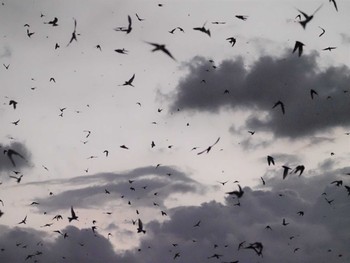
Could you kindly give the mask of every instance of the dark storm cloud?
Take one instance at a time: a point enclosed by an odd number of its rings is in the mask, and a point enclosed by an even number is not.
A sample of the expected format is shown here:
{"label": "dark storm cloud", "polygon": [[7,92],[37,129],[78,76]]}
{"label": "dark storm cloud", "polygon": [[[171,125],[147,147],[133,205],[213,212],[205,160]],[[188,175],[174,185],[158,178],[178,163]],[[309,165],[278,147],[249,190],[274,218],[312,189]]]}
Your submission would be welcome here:
{"label": "dark storm cloud", "polygon": [[[0,172],[5,171],[19,170],[22,168],[28,167],[30,166],[31,154],[30,152],[23,143],[17,142],[12,142],[10,145],[6,145],[0,144]],[[19,154],[24,157],[24,159],[21,157],[15,154],[12,155],[13,160],[15,164],[15,167],[8,156],[4,151],[11,149],[15,151]]]}
{"label": "dark storm cloud", "polygon": [[[37,208],[43,211],[49,212],[63,209],[67,209],[71,206],[82,208],[97,208],[104,204],[117,201],[126,203],[131,200],[133,207],[150,207],[154,206],[153,202],[149,199],[155,200],[155,192],[159,197],[156,201],[160,207],[164,207],[164,202],[166,198],[175,193],[199,193],[205,190],[205,186],[190,178],[184,173],[172,167],[162,166],[158,168],[149,166],[139,168],[123,173],[104,173],[88,176],[81,176],[63,180],[40,182],[33,184],[49,184],[53,185],[57,184],[62,187],[73,188],[56,193],[49,198],[36,198],[40,204]],[[106,190],[111,194],[106,194]],[[131,184],[129,180],[133,181]]]}
{"label": "dark storm cloud", "polygon": [[[251,114],[246,120],[246,127],[253,130],[263,130],[271,132],[278,137],[296,138],[315,134],[319,132],[323,132],[335,127],[344,127],[350,125],[350,119],[347,114],[350,110],[350,94],[349,90],[350,70],[344,66],[321,69],[317,64],[317,60],[320,55],[315,51],[309,55],[303,55],[299,57],[294,54],[288,54],[283,57],[261,56],[248,70],[242,57],[223,61],[217,68],[213,68],[213,64],[203,57],[197,57],[185,65],[189,72],[179,81],[176,92],[172,96],[173,100],[171,110],[205,111],[215,113],[222,109],[241,110],[248,110]],[[282,101],[285,106],[285,114],[282,114],[280,107],[272,108],[277,101]],[[311,100],[310,89],[315,90],[318,94]]]}

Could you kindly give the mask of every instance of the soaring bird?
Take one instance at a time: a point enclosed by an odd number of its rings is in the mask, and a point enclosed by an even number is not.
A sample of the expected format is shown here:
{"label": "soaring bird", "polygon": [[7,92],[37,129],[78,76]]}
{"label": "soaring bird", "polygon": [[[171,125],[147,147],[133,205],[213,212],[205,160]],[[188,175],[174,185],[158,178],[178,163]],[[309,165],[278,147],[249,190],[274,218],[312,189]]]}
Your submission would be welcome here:
{"label": "soaring bird", "polygon": [[344,183],[343,182],[342,180],[336,180],[332,182],[331,183],[331,184],[335,184],[336,186],[340,186]]}
{"label": "soaring bird", "polygon": [[113,30],[118,31],[126,32],[126,34],[129,34],[132,30],[132,20],[130,16],[128,14],[128,26],[126,27],[118,27]]}
{"label": "soaring bird", "polygon": [[135,14],[137,18],[140,22],[146,20],[144,19],[139,17],[139,15],[137,13]]}
{"label": "soaring bird", "polygon": [[230,41],[229,42],[232,46],[233,47],[234,46],[236,42],[236,38],[232,37],[230,37],[226,39],[226,40]]}
{"label": "soaring bird", "polygon": [[284,103],[283,102],[279,100],[280,101],[278,101],[274,104],[272,108],[274,108],[278,106],[280,106],[283,114],[285,114],[285,110]]}
{"label": "soaring bird", "polygon": [[77,23],[76,19],[72,18],[74,19],[74,30],[73,30],[71,38],[68,44],[66,45],[69,46],[73,41],[73,40],[77,41],[76,32]]}
{"label": "soaring bird", "polygon": [[132,83],[134,81],[135,75],[134,73],[133,75],[128,81],[124,81],[126,82],[120,86],[127,86],[128,85],[134,87]]}
{"label": "soaring bird", "polygon": [[271,156],[267,156],[267,160],[269,167],[272,163],[272,165],[275,165],[274,158]]}
{"label": "soaring bird", "polygon": [[330,3],[334,3],[333,4],[335,8],[337,12],[338,11],[337,4],[335,0],[329,0]]}
{"label": "soaring bird", "polygon": [[120,49],[115,49],[114,51],[121,54],[127,54],[129,51],[124,48]]}
{"label": "soaring bird", "polygon": [[291,168],[287,166],[281,166],[284,168],[283,173],[283,179],[285,179],[287,177],[288,173]]}
{"label": "soaring bird", "polygon": [[125,145],[121,145],[120,148],[128,150],[129,148]]}
{"label": "soaring bird", "polygon": [[313,89],[311,89],[310,92],[311,99],[314,99],[314,96],[319,94]]}
{"label": "soaring bird", "polygon": [[205,28],[205,26],[206,22],[202,27],[196,27],[192,29],[198,31],[199,31],[204,33],[208,35],[210,38],[211,36],[210,30]]}
{"label": "soaring bird", "polygon": [[142,219],[138,219],[138,224],[137,233],[143,232],[145,235],[146,232],[143,228],[143,224],[141,220]]}
{"label": "soaring bird", "polygon": [[58,23],[58,19],[56,16],[52,21],[46,22],[43,23],[45,24],[49,24],[53,26],[58,26],[57,21]]}
{"label": "soaring bird", "polygon": [[246,249],[250,249],[254,250],[257,254],[258,256],[262,256],[263,246],[261,242],[257,242],[253,243],[250,243],[250,245],[244,248]]}
{"label": "soaring bird", "polygon": [[9,103],[9,105],[12,105],[14,110],[15,109],[16,109],[18,102],[14,100],[10,100]]}
{"label": "soaring bird", "polygon": [[58,220],[56,221],[61,220],[64,218],[59,214],[57,215],[56,215],[51,219],[54,220]]}
{"label": "soaring bird", "polygon": [[325,29],[321,27],[319,27],[322,31],[319,36],[320,37],[325,33]]}
{"label": "soaring bird", "polygon": [[21,182],[23,175],[18,176],[20,177],[12,176],[8,176],[11,178],[16,179],[16,182],[19,183]]}
{"label": "soaring bird", "polygon": [[327,51],[325,50],[332,51],[334,49],[336,49],[336,47],[327,47],[321,50]]}
{"label": "soaring bird", "polygon": [[78,220],[78,215],[77,217],[74,211],[73,206],[71,206],[71,217],[68,217],[69,222],[70,222],[74,220]]}
{"label": "soaring bird", "polygon": [[16,155],[20,157],[24,160],[26,161],[26,160],[21,154],[16,151],[12,149],[7,149],[2,152],[7,155],[14,167],[16,166],[15,161],[14,163],[13,155]]}
{"label": "soaring bird", "polygon": [[226,192],[226,194],[232,195],[236,195],[237,198],[241,198],[243,196],[244,192],[239,184],[238,185],[239,190],[238,191],[236,190],[230,192]]}
{"label": "soaring bird", "polygon": [[244,21],[247,20],[248,16],[244,15],[235,15],[235,17],[239,19]]}
{"label": "soaring bird", "polygon": [[298,56],[300,57],[302,55],[303,49],[304,44],[302,42],[298,41],[296,41],[295,44],[294,48],[292,52],[293,54],[297,49],[298,51]]}
{"label": "soaring bird", "polygon": [[152,52],[159,51],[161,51],[168,55],[168,56],[174,60],[176,60],[165,46],[164,44],[160,44],[148,42],[145,43],[147,43],[155,47],[154,48],[153,50],[152,48]]}
{"label": "soaring bird", "polygon": [[312,20],[315,14],[323,5],[322,3],[314,12],[312,15],[308,15],[304,12],[298,9],[297,10],[303,15],[305,19],[301,21],[299,21],[299,22],[304,29],[305,29],[307,24]]}
{"label": "soaring bird", "polygon": [[17,224],[26,224],[27,216],[27,214],[24,219]]}
{"label": "soaring bird", "polygon": [[205,153],[203,152],[209,153],[213,146],[217,144],[219,142],[220,138],[219,136],[218,138],[212,145],[208,146],[209,147],[204,150],[196,154],[199,155]]}
{"label": "soaring bird", "polygon": [[305,169],[305,166],[303,165],[299,165],[294,169],[294,173],[295,173],[299,172],[299,176],[301,176],[301,175]]}

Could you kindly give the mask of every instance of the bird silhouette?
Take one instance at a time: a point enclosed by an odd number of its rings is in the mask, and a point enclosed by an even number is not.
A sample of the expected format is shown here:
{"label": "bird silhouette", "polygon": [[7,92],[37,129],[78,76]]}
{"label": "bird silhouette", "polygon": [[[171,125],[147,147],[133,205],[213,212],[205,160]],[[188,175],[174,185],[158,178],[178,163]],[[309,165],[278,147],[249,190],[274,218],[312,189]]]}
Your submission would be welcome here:
{"label": "bird silhouette", "polygon": [[128,26],[126,27],[118,27],[113,30],[118,31],[126,32],[126,34],[129,34],[132,30],[132,20],[130,16],[128,14]]}
{"label": "bird silhouette", "polygon": [[272,165],[275,165],[274,158],[271,156],[267,156],[267,160],[269,167],[272,163]]}
{"label": "bird silhouette", "polygon": [[168,55],[169,57],[176,61],[176,60],[173,56],[167,48],[166,50],[166,46],[164,44],[160,44],[148,42],[145,43],[147,43],[155,47],[154,48],[153,50],[152,48],[152,52],[159,51],[161,51]]}
{"label": "bird silhouette", "polygon": [[53,220],[58,220],[56,221],[61,220],[63,219],[62,215],[58,214],[59,215],[55,215],[52,219]]}
{"label": "bird silhouette", "polygon": [[138,219],[138,224],[137,233],[141,233],[141,232],[145,234],[146,232],[143,228],[143,224],[141,220],[142,219]]}
{"label": "bird silhouette", "polygon": [[295,44],[294,48],[292,52],[293,54],[297,49],[298,51],[298,56],[300,57],[302,55],[303,49],[304,44],[302,42],[298,41],[296,41]]}
{"label": "bird silhouette", "polygon": [[289,223],[286,222],[285,218],[283,218],[282,224],[283,226],[287,226]]}
{"label": "bird silhouette", "polygon": [[101,52],[102,50],[101,45],[98,44],[94,47],[100,50]]}
{"label": "bird silhouette", "polygon": [[224,255],[216,254],[217,253],[213,254],[213,255],[208,257],[208,259],[213,258],[219,259],[219,258],[223,256]]}
{"label": "bird silhouette", "polygon": [[232,47],[234,46],[236,42],[236,38],[232,37],[230,37],[225,40],[228,40]]}
{"label": "bird silhouette", "polygon": [[20,120],[19,118],[17,121],[11,122],[13,124],[17,126]]}
{"label": "bird silhouette", "polygon": [[32,32],[30,32],[28,28],[27,31],[27,35],[30,39],[32,35],[36,33]]}
{"label": "bird silhouette", "polygon": [[208,146],[209,147],[204,150],[196,154],[199,155],[205,153],[203,152],[209,153],[213,146],[214,146],[219,142],[220,138],[219,136],[218,138],[212,145]]}
{"label": "bird silhouette", "polygon": [[105,153],[105,156],[108,157],[109,153],[109,151],[108,150],[104,150],[103,153]]}
{"label": "bird silhouette", "polygon": [[135,78],[135,74],[133,74],[133,75],[129,80],[125,81],[125,83],[120,86],[129,86],[127,85],[134,87],[132,83],[133,82]]}
{"label": "bird silhouette", "polygon": [[321,27],[319,27],[322,31],[319,36],[320,37],[325,33],[325,29]]}
{"label": "bird silhouette", "polygon": [[264,177],[260,177],[261,180],[263,185],[265,185],[266,184],[264,179],[262,178]]}
{"label": "bird silhouette", "polygon": [[123,145],[121,145],[120,148],[128,150],[129,148],[127,146]]}
{"label": "bird silhouette", "polygon": [[343,182],[342,180],[336,180],[330,183],[333,184],[334,184],[339,187],[340,186],[342,186]]}
{"label": "bird silhouette", "polygon": [[67,48],[73,41],[73,40],[77,41],[77,37],[75,36],[77,36],[76,32],[77,22],[75,18],[73,18],[74,20],[74,29],[72,33],[72,35],[68,44],[67,43]]}
{"label": "bird silhouette", "polygon": [[44,24],[49,24],[55,27],[56,26],[58,26],[57,22],[58,24],[58,18],[56,17],[54,17],[54,19],[48,22],[44,22]]}
{"label": "bird silhouette", "polygon": [[139,17],[139,15],[137,13],[135,14],[137,18],[140,22],[146,20],[144,19]]}
{"label": "bird silhouette", "polygon": [[297,10],[304,16],[304,20],[300,21],[299,22],[304,29],[305,29],[307,24],[312,20],[317,11],[319,11],[319,10],[323,5],[322,3],[314,12],[312,15],[308,15],[304,12],[298,9]]}
{"label": "bird silhouette", "polygon": [[256,242],[254,243],[250,243],[249,246],[245,247],[245,249],[251,249],[255,251],[258,256],[262,256],[263,246],[261,242]]}
{"label": "bird silhouette", "polygon": [[238,191],[236,190],[230,192],[226,192],[226,194],[232,195],[236,195],[237,198],[241,198],[243,196],[244,192],[239,184],[238,185],[239,190]]}
{"label": "bird silhouette", "polygon": [[344,185],[345,188],[348,194],[349,197],[350,194],[350,186]]}
{"label": "bird silhouette", "polygon": [[336,49],[336,47],[327,47],[321,50],[327,51],[325,50],[332,51],[334,49]]}
{"label": "bird silhouette", "polygon": [[294,169],[294,173],[298,173],[299,171],[299,176],[301,176],[301,175],[304,171],[305,170],[305,166],[303,165],[299,165]]}
{"label": "bird silhouette", "polygon": [[194,223],[193,227],[199,227],[201,223],[201,220],[199,220],[195,225]]}
{"label": "bird silhouette", "polygon": [[299,211],[296,213],[300,216],[304,216],[304,212],[303,211]]}
{"label": "bird silhouette", "polygon": [[7,65],[3,64],[3,65],[7,71],[9,68],[10,64]]}
{"label": "bird silhouette", "polygon": [[285,114],[285,110],[284,103],[283,102],[279,100],[280,101],[278,101],[274,104],[272,108],[274,108],[278,106],[282,107],[281,108],[282,113]]}
{"label": "bird silhouette", "polygon": [[338,12],[338,9],[337,4],[335,0],[329,0],[330,3],[333,3],[334,6],[336,11]]}
{"label": "bird silhouette", "polygon": [[310,89],[310,93],[311,99],[314,99],[314,96],[319,94],[313,89]]}
{"label": "bird silhouette", "polygon": [[69,222],[74,221],[72,220],[77,220],[78,222],[78,215],[77,217],[73,208],[73,206],[71,206],[71,217],[68,217]]}
{"label": "bird silhouette", "polygon": [[16,179],[16,182],[19,183],[21,182],[23,175],[18,176],[20,177],[12,176],[8,176],[11,178]]}
{"label": "bird silhouette", "polygon": [[283,179],[285,179],[287,177],[288,173],[291,168],[287,166],[281,166],[284,168],[283,173]]}
{"label": "bird silhouette", "polygon": [[246,21],[248,17],[249,16],[243,15],[235,15],[235,17],[241,20]]}
{"label": "bird silhouette", "polygon": [[27,214],[24,219],[17,224],[26,224],[27,216]]}
{"label": "bird silhouette", "polygon": [[114,51],[121,54],[127,54],[129,51],[123,48],[121,49],[115,49]]}
{"label": "bird silhouette", "polygon": [[196,27],[192,29],[198,31],[205,33],[206,34],[210,37],[211,37],[211,35],[210,30],[205,28],[205,24],[206,24],[205,22],[204,25],[201,27]]}
{"label": "bird silhouette", "polygon": [[14,161],[13,157],[14,155],[18,156],[24,160],[26,161],[26,160],[21,154],[16,151],[12,149],[6,149],[2,152],[7,155],[7,156],[10,160],[14,167],[16,167],[16,163]]}
{"label": "bird silhouette", "polygon": [[14,110],[15,109],[16,109],[18,102],[14,100],[10,100],[9,103],[10,107],[12,104]]}

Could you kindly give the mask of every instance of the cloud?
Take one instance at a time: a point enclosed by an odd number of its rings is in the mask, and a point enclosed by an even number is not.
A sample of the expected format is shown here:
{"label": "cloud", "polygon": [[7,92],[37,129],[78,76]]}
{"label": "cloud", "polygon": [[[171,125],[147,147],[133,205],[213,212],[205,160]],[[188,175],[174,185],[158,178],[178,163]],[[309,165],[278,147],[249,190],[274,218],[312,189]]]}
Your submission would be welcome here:
{"label": "cloud", "polygon": [[[25,144],[18,142],[11,142],[11,144],[9,145],[4,145],[0,144],[1,153],[0,156],[0,172],[5,171],[19,170],[23,168],[28,167],[30,166],[31,156],[31,155],[30,151],[26,148]],[[25,158],[24,159],[14,154],[12,157],[15,164],[14,166],[10,159],[3,151],[11,149],[15,151]]]}
{"label": "cloud", "polygon": [[[186,64],[187,74],[179,81],[176,91],[169,97],[173,98],[170,110],[175,110],[218,113],[220,110],[227,109],[236,111],[241,110],[247,111],[251,114],[245,119],[245,125],[248,129],[272,132],[277,137],[298,138],[316,134],[322,132],[327,132],[334,127],[348,127],[350,123],[347,112],[350,112],[350,96],[348,85],[350,78],[350,70],[347,66],[331,67],[321,69],[318,65],[317,60],[320,56],[317,52],[299,57],[294,54],[289,53],[281,57],[274,57],[265,55],[256,60],[250,68],[245,67],[244,59],[240,57],[224,60],[214,69],[213,64],[203,57],[196,57]],[[282,101],[285,106],[285,114],[281,113],[280,107],[272,108],[277,101]],[[311,100],[310,92],[312,88],[318,94]]]}

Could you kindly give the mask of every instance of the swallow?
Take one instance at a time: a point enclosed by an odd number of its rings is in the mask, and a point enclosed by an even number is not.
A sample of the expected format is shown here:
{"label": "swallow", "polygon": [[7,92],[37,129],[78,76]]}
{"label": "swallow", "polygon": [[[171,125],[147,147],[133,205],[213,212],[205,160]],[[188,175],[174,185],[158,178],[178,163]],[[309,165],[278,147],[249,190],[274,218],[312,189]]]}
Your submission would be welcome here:
{"label": "swallow", "polygon": [[121,145],[120,148],[128,150],[129,148],[127,146],[123,145]]}
{"label": "swallow", "polygon": [[291,168],[287,166],[281,166],[284,168],[283,173],[283,179],[285,179],[287,177],[288,173],[288,172]]}
{"label": "swallow", "polygon": [[246,21],[248,17],[249,16],[243,15],[235,15],[235,17],[241,20]]}
{"label": "swallow", "polygon": [[143,228],[143,224],[141,220],[142,219],[138,219],[138,224],[137,233],[143,232],[145,235],[146,232]]}
{"label": "swallow", "polygon": [[272,230],[272,229],[268,224],[265,228],[265,229]]}
{"label": "swallow", "polygon": [[73,41],[73,40],[77,41],[77,37],[75,36],[77,36],[76,32],[77,22],[75,18],[73,18],[74,20],[74,30],[73,30],[71,38],[68,44],[67,43],[67,48]]}
{"label": "swallow", "polygon": [[12,176],[8,176],[11,178],[16,179],[16,182],[19,183],[20,183],[23,176],[23,175],[18,176],[20,177]]}
{"label": "swallow", "polygon": [[110,194],[110,193],[106,188],[105,190],[105,194]]}
{"label": "swallow", "polygon": [[320,35],[318,36],[320,37],[325,33],[325,29],[319,26],[319,27],[322,31]]}
{"label": "swallow", "polygon": [[278,106],[278,104],[281,108],[283,114],[285,114],[285,110],[284,103],[279,100],[280,101],[276,102],[272,108],[274,108]]}
{"label": "swallow", "polygon": [[121,54],[127,54],[129,51],[123,48],[121,49],[115,49],[114,51]]}
{"label": "swallow", "polygon": [[12,104],[14,110],[15,109],[16,109],[18,102],[14,100],[10,100],[9,103],[10,107]]}
{"label": "swallow", "polygon": [[51,77],[49,80],[49,82],[53,82],[56,83],[55,78]]}
{"label": "swallow", "polygon": [[104,150],[103,153],[104,153],[107,158],[109,154],[109,151],[108,150]]}
{"label": "swallow", "polygon": [[253,135],[255,134],[255,131],[248,131],[248,134],[249,132],[252,136]]}
{"label": "swallow", "polygon": [[247,249],[252,249],[256,252],[258,256],[262,256],[263,246],[261,242],[254,242],[256,243],[252,243],[248,246],[244,248]]}
{"label": "swallow", "polygon": [[267,156],[267,160],[269,167],[272,163],[272,165],[275,165],[274,158],[271,156]]}
{"label": "swallow", "polygon": [[134,73],[133,76],[127,81],[125,81],[125,83],[121,85],[118,86],[127,86],[128,85],[134,87],[132,83],[134,81],[135,75]]}
{"label": "swallow", "polygon": [[194,223],[193,227],[199,227],[201,223],[201,220],[199,220],[195,225]]}
{"label": "swallow", "polygon": [[167,216],[167,213],[163,211],[161,211],[161,215],[163,216]]}
{"label": "swallow", "polygon": [[20,120],[19,118],[18,120],[10,123],[15,124],[13,125],[17,126]]}
{"label": "swallow", "polygon": [[204,150],[196,154],[199,155],[205,153],[203,152],[209,153],[213,146],[214,146],[219,142],[220,138],[219,136],[218,138],[214,143]]}
{"label": "swallow", "polygon": [[230,37],[225,40],[228,40],[232,47],[234,46],[236,42],[236,38],[232,37]]}
{"label": "swallow", "polygon": [[331,184],[335,184],[337,186],[342,186],[343,182],[342,180],[336,180],[332,182],[331,183]]}
{"label": "swallow", "polygon": [[7,71],[9,68],[10,64],[7,65],[3,64],[3,65]]}
{"label": "swallow", "polygon": [[336,11],[338,12],[337,4],[335,0],[329,0],[330,3],[333,3],[334,6]]}
{"label": "swallow", "polygon": [[56,221],[61,220],[64,218],[62,216],[58,214],[59,215],[55,215],[52,219],[53,220],[58,220]]}
{"label": "swallow", "polygon": [[239,184],[238,185],[239,190],[238,191],[236,190],[230,192],[226,192],[226,194],[232,195],[236,195],[237,198],[241,198],[243,196],[244,192]]}
{"label": "swallow", "polygon": [[144,19],[139,17],[139,15],[137,13],[135,14],[137,18],[140,22],[146,20]]}
{"label": "swallow", "polygon": [[34,32],[30,32],[28,28],[27,31],[27,35],[30,39],[32,35],[36,33]]}
{"label": "swallow", "polygon": [[303,165],[299,165],[294,169],[294,173],[295,173],[299,172],[299,176],[301,176],[301,175],[305,169],[305,166]]}
{"label": "swallow", "polygon": [[27,216],[27,214],[24,219],[17,224],[26,224]]}
{"label": "swallow", "polygon": [[102,51],[102,49],[100,45],[99,44],[94,47],[98,49],[101,51]]}
{"label": "swallow", "polygon": [[210,30],[205,28],[205,24],[201,27],[196,27],[192,29],[198,31],[199,31],[204,33],[208,35],[210,38],[211,36]]}
{"label": "swallow", "polygon": [[43,23],[45,24],[49,24],[55,27],[56,26],[58,26],[57,22],[58,24],[58,19],[56,16],[52,21],[46,22]]}
{"label": "swallow", "polygon": [[321,50],[326,50],[330,51],[334,49],[336,49],[336,47],[327,47]]}
{"label": "swallow", "polygon": [[299,211],[296,213],[300,216],[304,216],[304,212],[303,211]]}
{"label": "swallow", "polygon": [[286,222],[285,218],[283,218],[282,224],[283,226],[287,226],[289,223]]}
{"label": "swallow", "polygon": [[309,23],[313,18],[315,14],[323,5],[322,3],[314,12],[312,15],[308,15],[300,10],[298,8],[297,10],[304,16],[305,20],[299,21],[299,22],[304,29],[306,28],[307,23]]}
{"label": "swallow", "polygon": [[16,151],[12,149],[7,149],[2,152],[7,155],[14,167],[16,167],[16,165],[13,158],[13,155],[19,156],[21,158],[26,161],[26,160],[21,154]]}
{"label": "swallow", "polygon": [[69,222],[73,221],[74,220],[78,220],[78,215],[77,217],[73,208],[73,206],[71,206],[71,217],[68,217]]}
{"label": "swallow", "polygon": [[219,183],[224,186],[228,181],[223,181],[225,182],[216,181]]}
{"label": "swallow", "polygon": [[260,177],[261,180],[263,185],[265,185],[266,184],[264,179],[262,178],[264,177]]}
{"label": "swallow", "polygon": [[296,41],[295,44],[294,48],[292,52],[293,54],[297,49],[298,51],[298,56],[300,57],[302,55],[303,49],[304,44],[302,42],[298,41]]}
{"label": "swallow", "polygon": [[184,33],[185,33],[183,28],[179,27],[175,27],[177,28],[173,28],[172,30],[168,31],[169,33],[174,34],[175,31],[178,30]]}
{"label": "swallow", "polygon": [[60,46],[57,42],[55,45],[55,50],[59,48],[60,48]]}
{"label": "swallow", "polygon": [[132,20],[130,16],[128,14],[128,26],[126,27],[118,27],[113,30],[118,31],[126,32],[126,34],[129,34],[132,30]]}
{"label": "swallow", "polygon": [[159,51],[161,51],[168,55],[169,57],[176,61],[176,60],[173,56],[167,48],[166,50],[166,46],[164,44],[160,44],[148,42],[145,43],[147,43],[155,47],[154,48],[153,50],[152,48],[152,52]]}
{"label": "swallow", "polygon": [[314,99],[314,96],[319,94],[313,89],[310,89],[310,93],[311,99]]}

